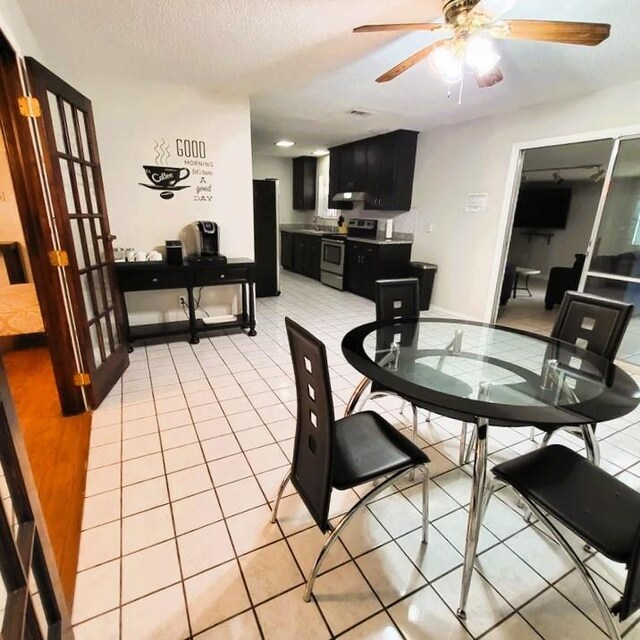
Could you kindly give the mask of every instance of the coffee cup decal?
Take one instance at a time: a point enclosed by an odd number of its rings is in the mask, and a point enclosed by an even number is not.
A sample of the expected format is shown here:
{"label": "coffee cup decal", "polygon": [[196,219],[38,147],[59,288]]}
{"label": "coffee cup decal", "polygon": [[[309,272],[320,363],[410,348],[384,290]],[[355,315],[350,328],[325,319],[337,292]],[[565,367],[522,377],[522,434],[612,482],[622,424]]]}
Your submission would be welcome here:
{"label": "coffee cup decal", "polygon": [[142,166],[148,178],[155,186],[167,189],[175,186],[178,182],[187,178],[190,174],[190,170],[187,168],[167,167],[147,165]]}
{"label": "coffee cup decal", "polygon": [[150,183],[139,183],[140,185],[150,189],[160,191],[160,197],[164,199],[170,199],[174,197],[174,192],[191,187],[188,185],[183,185],[177,184],[190,176],[190,170],[185,167],[176,167],[168,166],[168,162],[171,155],[169,151],[169,144],[163,139],[159,142],[154,139],[156,155],[155,159],[156,165],[143,165],[143,169],[149,182]]}

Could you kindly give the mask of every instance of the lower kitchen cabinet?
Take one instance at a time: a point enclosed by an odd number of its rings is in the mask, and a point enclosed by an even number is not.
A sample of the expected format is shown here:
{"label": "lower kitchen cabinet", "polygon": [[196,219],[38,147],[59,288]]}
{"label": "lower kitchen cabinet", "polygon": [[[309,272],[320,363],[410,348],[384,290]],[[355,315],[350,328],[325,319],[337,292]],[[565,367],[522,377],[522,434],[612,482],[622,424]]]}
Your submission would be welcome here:
{"label": "lower kitchen cabinet", "polygon": [[345,271],[345,289],[363,297],[375,299],[375,282],[379,279],[398,278],[407,276],[411,254],[411,244],[377,244],[361,242],[348,241],[346,248]]}
{"label": "lower kitchen cabinet", "polygon": [[280,247],[281,263],[282,267],[289,270],[293,270],[294,266],[294,234],[285,231],[281,231],[280,236],[280,241],[281,245]]}
{"label": "lower kitchen cabinet", "polygon": [[321,274],[321,237],[307,234],[295,233],[290,234],[283,234],[291,236],[293,249],[292,253],[293,257],[293,263],[291,267],[287,267],[283,262],[283,267],[288,268],[300,274],[314,279],[319,281]]}

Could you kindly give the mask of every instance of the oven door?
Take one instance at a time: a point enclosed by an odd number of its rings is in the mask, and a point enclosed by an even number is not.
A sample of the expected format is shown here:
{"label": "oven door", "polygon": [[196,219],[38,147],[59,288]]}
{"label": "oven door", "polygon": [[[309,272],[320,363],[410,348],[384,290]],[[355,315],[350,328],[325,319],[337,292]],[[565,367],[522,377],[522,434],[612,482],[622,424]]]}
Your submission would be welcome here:
{"label": "oven door", "polygon": [[324,271],[337,274],[342,276],[344,269],[345,247],[345,242],[330,240],[323,240],[322,243],[321,266],[321,270]]}

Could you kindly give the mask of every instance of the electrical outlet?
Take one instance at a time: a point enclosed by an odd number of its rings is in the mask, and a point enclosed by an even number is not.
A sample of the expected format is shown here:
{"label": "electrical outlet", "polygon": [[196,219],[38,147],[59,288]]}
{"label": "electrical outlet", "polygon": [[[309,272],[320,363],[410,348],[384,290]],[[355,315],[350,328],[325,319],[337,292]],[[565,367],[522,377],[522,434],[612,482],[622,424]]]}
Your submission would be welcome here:
{"label": "electrical outlet", "polygon": [[181,306],[186,306],[187,304],[186,298],[183,296],[179,296],[178,299],[178,304]]}

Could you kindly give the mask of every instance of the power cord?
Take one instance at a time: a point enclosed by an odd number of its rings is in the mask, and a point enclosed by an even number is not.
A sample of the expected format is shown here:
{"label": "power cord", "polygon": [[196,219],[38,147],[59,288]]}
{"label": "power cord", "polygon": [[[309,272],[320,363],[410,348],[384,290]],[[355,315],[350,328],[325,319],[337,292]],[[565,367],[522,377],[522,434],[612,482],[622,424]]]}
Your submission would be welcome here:
{"label": "power cord", "polygon": [[200,303],[201,301],[202,294],[204,287],[200,287],[195,305],[196,310],[199,309],[206,315],[204,316],[210,317],[210,314],[203,308],[202,307]]}

